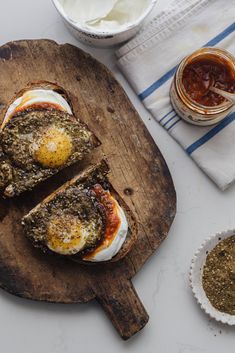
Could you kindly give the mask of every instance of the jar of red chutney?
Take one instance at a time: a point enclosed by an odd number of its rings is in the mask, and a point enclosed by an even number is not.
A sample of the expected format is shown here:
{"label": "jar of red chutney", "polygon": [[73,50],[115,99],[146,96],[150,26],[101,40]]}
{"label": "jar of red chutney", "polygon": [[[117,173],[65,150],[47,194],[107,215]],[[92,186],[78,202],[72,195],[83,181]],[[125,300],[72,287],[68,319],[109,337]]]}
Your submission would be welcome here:
{"label": "jar of red chutney", "polygon": [[186,121],[193,124],[203,126],[215,124],[224,119],[234,109],[234,105],[229,101],[214,92],[210,91],[210,87],[215,87],[231,93],[235,93],[235,57],[228,52],[218,48],[208,48],[198,50],[183,60],[180,64],[177,70],[171,87],[170,94],[172,104],[178,115],[182,117]]}

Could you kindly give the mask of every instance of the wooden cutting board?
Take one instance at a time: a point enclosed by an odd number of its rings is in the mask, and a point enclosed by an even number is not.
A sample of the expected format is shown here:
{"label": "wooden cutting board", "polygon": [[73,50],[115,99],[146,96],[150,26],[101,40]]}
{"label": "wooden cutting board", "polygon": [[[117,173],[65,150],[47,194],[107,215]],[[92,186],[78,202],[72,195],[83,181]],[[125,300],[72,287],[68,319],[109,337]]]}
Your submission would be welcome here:
{"label": "wooden cutting board", "polygon": [[[127,339],[144,327],[148,320],[148,316],[131,282],[132,277],[137,273],[166,237],[176,212],[176,196],[171,177],[164,159],[124,91],[108,69],[89,55],[69,44],[59,45],[49,40],[33,40],[12,42],[0,47],[0,118],[3,119],[3,110],[14,95],[29,83],[44,80],[55,82],[71,93],[75,114],[87,123],[102,142],[102,146],[83,162],[67,169],[30,192],[12,200],[0,200],[0,286],[9,292],[20,297],[43,301],[61,303],[85,303],[95,299],[101,304],[123,339]],[[110,179],[116,189],[136,215],[139,225],[138,240],[130,254],[122,262],[106,265],[84,266],[52,256],[48,257],[35,248],[25,239],[21,226],[21,217],[52,191],[90,164],[99,160],[104,156],[108,159],[111,169]]]}

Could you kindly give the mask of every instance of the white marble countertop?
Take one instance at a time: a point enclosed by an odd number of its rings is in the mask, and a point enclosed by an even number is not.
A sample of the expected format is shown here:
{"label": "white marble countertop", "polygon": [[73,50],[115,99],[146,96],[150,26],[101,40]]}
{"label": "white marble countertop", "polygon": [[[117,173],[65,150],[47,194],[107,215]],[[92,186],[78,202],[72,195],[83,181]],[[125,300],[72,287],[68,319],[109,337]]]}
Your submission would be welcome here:
{"label": "white marble countertop", "polygon": [[[168,238],[157,252],[134,279],[134,284],[141,299],[150,315],[150,320],[145,329],[129,341],[123,342],[119,337],[97,303],[70,306],[39,303],[19,299],[0,290],[0,350],[4,353],[78,353],[118,353],[122,352],[135,353],[201,353],[230,353],[234,352],[235,340],[234,329],[219,324],[208,318],[197,305],[189,288],[188,273],[192,256],[205,237],[218,231],[235,227],[235,185],[223,193],[219,191],[177,144],[151,117],[141,104],[128,84],[115,65],[113,50],[105,50],[86,47],[75,40],[63,25],[50,0],[8,0],[0,3],[0,44],[13,40],[35,38],[49,38],[61,43],[69,42],[86,50],[109,67],[123,86],[154,138],[165,158],[173,177],[178,197],[178,212]],[[155,12],[167,5],[171,0],[159,0]]]}

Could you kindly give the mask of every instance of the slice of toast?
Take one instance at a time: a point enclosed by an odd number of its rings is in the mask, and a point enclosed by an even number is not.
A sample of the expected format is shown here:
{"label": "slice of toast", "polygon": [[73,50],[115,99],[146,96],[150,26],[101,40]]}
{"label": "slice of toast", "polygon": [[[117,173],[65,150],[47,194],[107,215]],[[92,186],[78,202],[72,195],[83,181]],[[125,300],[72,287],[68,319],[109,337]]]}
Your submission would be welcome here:
{"label": "slice of toast", "polygon": [[[77,176],[50,195],[25,216],[22,221],[26,237],[31,240],[34,246],[39,248],[46,253],[53,253],[47,246],[48,232],[48,225],[52,216],[56,213],[63,217],[63,213],[67,215],[68,213],[72,212],[67,205],[73,205],[74,199],[71,195],[76,195],[78,200],[80,191],[88,193],[91,190],[93,186],[98,184],[102,186],[105,190],[109,190],[112,196],[118,203],[120,207],[124,210],[128,225],[128,232],[124,242],[121,248],[115,256],[111,260],[102,262],[115,262],[123,258],[131,249],[137,238],[137,222],[132,212],[124,201],[112,186],[108,178],[109,168],[106,161],[102,160],[99,164],[93,166]],[[83,260],[85,256],[98,247],[103,239],[98,239],[96,243],[90,248],[81,251],[76,254],[62,255],[65,257],[74,261],[85,264],[96,264],[101,262],[93,262]],[[83,203],[80,208],[86,213]],[[78,207],[77,215],[80,212]],[[64,208],[60,205],[65,205]]]}
{"label": "slice of toast", "polygon": [[16,196],[25,191],[33,189],[36,185],[68,166],[73,164],[81,160],[95,148],[99,146],[100,142],[96,136],[89,129],[83,122],[72,114],[73,110],[68,93],[61,87],[55,84],[48,82],[38,82],[28,86],[14,97],[9,106],[18,98],[22,96],[25,92],[39,90],[50,90],[61,96],[71,109],[71,113],[57,109],[56,105],[51,105],[36,103],[30,106],[23,108],[8,118],[2,125],[0,133],[0,193],[5,197],[11,197]]}

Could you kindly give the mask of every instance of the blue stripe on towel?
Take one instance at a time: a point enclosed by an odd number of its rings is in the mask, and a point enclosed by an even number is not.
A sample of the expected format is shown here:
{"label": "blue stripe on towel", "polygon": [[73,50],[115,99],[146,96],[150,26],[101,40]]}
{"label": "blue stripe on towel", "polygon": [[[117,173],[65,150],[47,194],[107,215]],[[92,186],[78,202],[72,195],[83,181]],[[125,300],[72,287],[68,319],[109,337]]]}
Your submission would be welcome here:
{"label": "blue stripe on towel", "polygon": [[172,125],[167,128],[167,132],[168,131],[174,127],[177,123],[181,121],[181,118],[177,118],[179,119],[172,124]]}
{"label": "blue stripe on towel", "polygon": [[223,129],[235,120],[235,112],[228,116],[224,119],[217,125],[213,128],[207,133],[191,145],[186,149],[186,152],[190,155],[196,150],[207,142],[217,134]]}
{"label": "blue stripe on towel", "polygon": [[179,65],[177,65],[169,71],[153,84],[143,92],[140,95],[139,93],[139,97],[142,101],[152,94],[152,93],[160,87],[171,78],[173,77],[178,66]]}
{"label": "blue stripe on towel", "polygon": [[204,47],[207,47],[214,46],[220,42],[224,39],[229,35],[235,31],[235,21],[233,24],[228,27],[222,32],[219,34],[214,38],[204,45]]}
{"label": "blue stripe on towel", "polygon": [[[178,66],[177,64],[175,67],[170,70],[159,79],[156,81],[149,87],[146,90],[139,94],[139,97],[142,101],[152,94],[155,91],[165,83],[171,78],[173,77]],[[228,36],[235,31],[235,22],[232,24],[219,34],[203,46],[214,46],[220,42]]]}
{"label": "blue stripe on towel", "polygon": [[174,110],[173,108],[172,110],[162,117],[159,121],[160,124],[168,115],[170,115]]}
{"label": "blue stripe on towel", "polygon": [[164,127],[171,121],[177,117],[177,114],[174,115],[169,119],[162,125]]}

